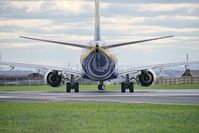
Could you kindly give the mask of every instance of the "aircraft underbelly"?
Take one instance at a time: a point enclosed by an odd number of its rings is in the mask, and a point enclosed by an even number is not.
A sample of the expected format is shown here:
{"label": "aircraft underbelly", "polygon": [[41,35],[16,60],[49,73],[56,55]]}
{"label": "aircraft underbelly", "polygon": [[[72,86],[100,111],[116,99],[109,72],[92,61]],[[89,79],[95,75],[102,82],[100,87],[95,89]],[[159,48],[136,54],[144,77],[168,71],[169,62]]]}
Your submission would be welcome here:
{"label": "aircraft underbelly", "polygon": [[103,81],[105,80],[117,78],[116,67],[116,62],[110,57],[106,54],[101,51],[100,51],[97,53],[94,51],[88,55],[83,61],[82,63],[82,67],[84,72],[83,78],[85,78],[98,81]]}

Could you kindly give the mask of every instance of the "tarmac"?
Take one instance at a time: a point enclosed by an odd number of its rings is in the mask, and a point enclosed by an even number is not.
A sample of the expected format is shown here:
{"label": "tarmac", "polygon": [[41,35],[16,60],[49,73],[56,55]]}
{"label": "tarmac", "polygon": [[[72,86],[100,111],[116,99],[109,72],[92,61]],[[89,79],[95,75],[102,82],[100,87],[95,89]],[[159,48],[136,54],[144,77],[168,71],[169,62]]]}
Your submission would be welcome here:
{"label": "tarmac", "polygon": [[174,90],[168,89],[170,90],[137,90],[136,89],[134,93],[130,93],[127,91],[126,93],[122,93],[119,91],[81,91],[78,93],[70,92],[72,93],[67,93],[60,91],[8,91],[1,91],[0,94],[0,101],[3,102],[101,102],[122,103],[142,103],[163,104],[184,104],[199,105],[199,90],[189,90],[191,89],[183,90]]}

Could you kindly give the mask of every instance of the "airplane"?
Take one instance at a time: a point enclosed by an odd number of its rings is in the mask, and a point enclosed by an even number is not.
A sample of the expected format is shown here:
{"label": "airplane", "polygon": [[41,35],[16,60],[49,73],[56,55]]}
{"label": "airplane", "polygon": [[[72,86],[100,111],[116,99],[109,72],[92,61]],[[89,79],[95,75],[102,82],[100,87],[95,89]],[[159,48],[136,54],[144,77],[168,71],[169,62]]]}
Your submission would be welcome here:
{"label": "airplane", "polygon": [[147,87],[155,84],[156,78],[155,69],[161,69],[165,67],[183,65],[187,66],[190,64],[199,64],[199,61],[185,62],[181,62],[162,64],[146,66],[121,70],[118,69],[118,64],[117,57],[108,50],[111,49],[120,47],[130,45],[147,42],[152,41],[174,37],[173,35],[166,36],[149,39],[125,42],[126,43],[109,44],[104,41],[102,41],[101,36],[100,17],[99,4],[99,0],[95,0],[95,27],[94,40],[87,43],[87,45],[56,41],[52,40],[41,39],[23,36],[20,36],[20,38],[51,43],[70,46],[80,48],[84,50],[84,54],[81,56],[80,61],[83,70],[80,71],[57,67],[51,66],[31,64],[21,63],[4,62],[0,62],[1,65],[6,65],[14,67],[15,66],[30,67],[35,68],[38,70],[43,69],[48,70],[45,76],[46,83],[52,87],[59,87],[65,83],[66,83],[66,93],[70,93],[73,88],[75,92],[79,92],[79,83],[76,81],[81,78],[95,81],[99,81],[98,90],[103,91],[105,88],[104,81],[115,79],[120,76],[124,78],[123,82],[121,84],[121,92],[124,93],[128,88],[130,93],[134,93],[134,84],[136,83],[139,85]]}

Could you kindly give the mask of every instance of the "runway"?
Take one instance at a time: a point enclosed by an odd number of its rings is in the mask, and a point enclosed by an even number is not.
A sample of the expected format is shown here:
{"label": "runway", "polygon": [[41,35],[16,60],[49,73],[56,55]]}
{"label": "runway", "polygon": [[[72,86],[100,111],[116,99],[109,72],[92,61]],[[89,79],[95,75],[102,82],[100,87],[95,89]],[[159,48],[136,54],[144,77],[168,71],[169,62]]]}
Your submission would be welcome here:
{"label": "runway", "polygon": [[57,91],[52,92],[44,91],[1,91],[0,94],[0,101],[3,102],[78,102],[83,102],[87,101],[92,102],[102,102],[123,103],[139,103],[170,104],[190,104],[199,105],[199,90],[137,90],[133,93],[129,93],[128,90],[126,93],[122,93],[119,91],[82,91],[79,93],[73,93],[75,92],[68,93]]}

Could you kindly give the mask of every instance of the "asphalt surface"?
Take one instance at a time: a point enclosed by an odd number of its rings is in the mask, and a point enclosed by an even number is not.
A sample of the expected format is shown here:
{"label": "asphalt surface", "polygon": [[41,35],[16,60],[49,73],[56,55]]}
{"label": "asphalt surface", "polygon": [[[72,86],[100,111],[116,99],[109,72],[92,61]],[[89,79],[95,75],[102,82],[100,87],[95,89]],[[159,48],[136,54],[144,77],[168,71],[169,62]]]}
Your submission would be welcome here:
{"label": "asphalt surface", "polygon": [[119,91],[82,91],[79,93],[73,93],[75,92],[68,93],[57,91],[52,92],[44,91],[1,91],[0,94],[0,101],[9,102],[77,102],[75,101],[82,102],[86,101],[93,102],[102,102],[123,103],[148,103],[169,104],[190,104],[199,105],[199,90],[137,90],[133,93],[129,93],[128,90],[126,93],[122,93]]}

